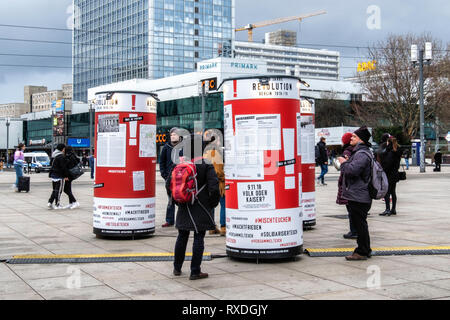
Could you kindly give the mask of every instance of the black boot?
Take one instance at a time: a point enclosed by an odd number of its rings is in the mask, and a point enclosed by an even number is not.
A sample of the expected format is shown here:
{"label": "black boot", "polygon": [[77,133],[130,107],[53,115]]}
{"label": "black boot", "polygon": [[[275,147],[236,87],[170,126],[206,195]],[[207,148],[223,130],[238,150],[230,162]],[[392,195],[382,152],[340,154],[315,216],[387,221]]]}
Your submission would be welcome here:
{"label": "black boot", "polygon": [[391,211],[388,209],[387,209],[382,213],[378,215],[382,216],[386,216],[387,214],[387,216],[391,215]]}

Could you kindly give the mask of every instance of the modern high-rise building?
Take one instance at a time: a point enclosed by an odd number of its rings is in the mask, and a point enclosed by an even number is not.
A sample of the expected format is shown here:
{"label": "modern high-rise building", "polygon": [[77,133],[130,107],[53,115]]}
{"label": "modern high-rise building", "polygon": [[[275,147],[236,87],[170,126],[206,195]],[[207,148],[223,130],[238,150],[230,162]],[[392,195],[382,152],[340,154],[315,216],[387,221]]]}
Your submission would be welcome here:
{"label": "modern high-rise building", "polygon": [[134,78],[156,79],[194,71],[198,61],[231,54],[231,46],[234,39],[234,10],[235,0],[74,0],[73,65],[73,100],[87,102],[87,88]]}
{"label": "modern high-rise building", "polygon": [[336,51],[332,51],[323,49],[316,49],[300,48],[293,46],[286,46],[263,43],[234,41],[235,58],[263,60],[267,62],[267,72],[275,74],[284,74],[286,73],[299,75],[301,78],[331,80],[339,80],[340,57],[340,53]]}

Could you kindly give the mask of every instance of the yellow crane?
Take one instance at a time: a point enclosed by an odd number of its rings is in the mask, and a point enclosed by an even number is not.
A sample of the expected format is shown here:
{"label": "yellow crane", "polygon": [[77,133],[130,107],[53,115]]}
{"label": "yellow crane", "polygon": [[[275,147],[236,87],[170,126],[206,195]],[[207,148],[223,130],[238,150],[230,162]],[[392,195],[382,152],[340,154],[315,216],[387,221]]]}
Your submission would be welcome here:
{"label": "yellow crane", "polygon": [[248,32],[248,42],[253,42],[253,29],[256,28],[272,25],[286,22],[294,20],[299,20],[300,22],[304,19],[310,17],[328,13],[326,11],[322,10],[323,11],[319,11],[312,13],[304,15],[287,17],[270,20],[265,21],[252,24],[248,24],[247,26],[240,28],[235,29],[236,33],[238,31],[242,31],[247,30]]}

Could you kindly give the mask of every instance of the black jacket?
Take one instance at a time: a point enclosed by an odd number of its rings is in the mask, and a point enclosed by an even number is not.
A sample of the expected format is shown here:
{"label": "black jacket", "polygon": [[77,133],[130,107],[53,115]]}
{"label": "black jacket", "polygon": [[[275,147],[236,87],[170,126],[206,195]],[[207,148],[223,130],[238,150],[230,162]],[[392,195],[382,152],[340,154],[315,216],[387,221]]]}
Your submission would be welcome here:
{"label": "black jacket", "polygon": [[[213,165],[207,163],[203,160],[201,164],[196,164],[197,176],[197,181],[199,189],[206,185],[206,186],[198,195],[198,200],[195,201],[193,205],[181,204],[177,204],[178,208],[175,225],[177,229],[184,230],[195,231],[197,227],[198,231],[215,230],[214,213],[214,208],[218,205],[220,198],[219,181]],[[171,177],[170,174],[166,182],[166,190],[171,198],[171,192],[170,187]],[[195,224],[195,228],[189,214],[187,206],[189,206],[189,209]],[[200,202],[204,207],[203,209],[199,202]]]}
{"label": "black jacket", "polygon": [[442,164],[442,153],[440,152],[436,152],[434,156],[434,162],[437,164]]}
{"label": "black jacket", "polygon": [[323,142],[321,141],[317,143],[317,144],[319,151],[319,156],[317,160],[317,162],[320,166],[321,165],[325,164],[325,162],[328,162],[328,157],[326,148],[326,144]]}
{"label": "black jacket", "polygon": [[57,150],[55,150],[52,155],[52,164],[51,168],[49,172],[49,176],[50,178],[61,179],[68,177],[69,177],[69,173],[66,164],[65,156],[64,155],[61,151]]}
{"label": "black jacket", "polygon": [[[172,151],[174,147],[170,142],[167,142],[164,146],[161,153],[160,158],[159,167],[160,165],[160,173],[163,179],[166,180],[169,176],[174,166],[174,162],[172,158]],[[180,150],[179,155],[179,156],[183,156],[182,150]]]}
{"label": "black jacket", "polygon": [[387,176],[389,184],[399,182],[399,175],[398,170],[399,170],[402,153],[401,150],[394,151],[391,144],[386,146],[386,147],[380,155],[380,160],[381,165]]}
{"label": "black jacket", "polygon": [[65,161],[65,165],[67,172],[65,172],[69,175],[67,177],[71,180],[73,180],[73,178],[68,170],[74,168],[76,165],[80,163],[80,159],[75,155],[76,154],[72,152],[68,154],[66,154],[64,159]]}

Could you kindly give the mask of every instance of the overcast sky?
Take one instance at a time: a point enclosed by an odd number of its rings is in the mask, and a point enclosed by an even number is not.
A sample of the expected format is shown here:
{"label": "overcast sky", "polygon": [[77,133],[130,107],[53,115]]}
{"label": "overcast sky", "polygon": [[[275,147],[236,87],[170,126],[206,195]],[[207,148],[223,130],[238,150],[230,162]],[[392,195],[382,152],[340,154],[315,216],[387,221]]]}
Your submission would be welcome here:
{"label": "overcast sky", "polygon": [[[384,39],[388,34],[402,34],[409,33],[420,34],[428,32],[444,43],[449,43],[450,0],[438,0],[422,1],[416,0],[407,1],[393,0],[320,0],[312,1],[290,0],[236,0],[236,28],[252,23],[283,17],[305,14],[326,9],[327,14],[305,19],[301,24],[295,21],[254,30],[254,41],[262,41],[265,32],[277,30],[281,28],[300,32],[297,42],[311,48],[323,48],[339,51],[343,57],[341,61],[341,76],[350,76],[355,73],[357,60],[364,62],[363,58],[358,59],[346,57],[364,57],[364,50],[332,47],[336,45],[365,46]],[[0,103],[23,102],[23,85],[46,85],[50,90],[60,89],[62,84],[72,82],[70,58],[43,58],[20,56],[15,54],[71,56],[71,46],[66,44],[56,44],[7,41],[0,39]],[[71,0],[16,0],[12,1],[0,0],[0,24],[6,24],[66,28],[70,13]],[[71,42],[71,32],[23,29],[0,26],[0,38],[14,38],[52,41]],[[60,66],[64,68],[6,67],[5,64],[10,65]],[[379,9],[380,21],[373,20],[373,11],[366,13],[371,5]],[[246,41],[248,34],[244,31],[236,34],[236,39]],[[309,46],[312,44],[319,44],[328,46]]]}

